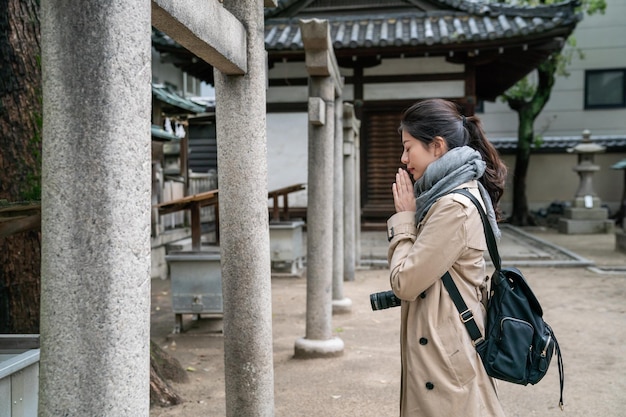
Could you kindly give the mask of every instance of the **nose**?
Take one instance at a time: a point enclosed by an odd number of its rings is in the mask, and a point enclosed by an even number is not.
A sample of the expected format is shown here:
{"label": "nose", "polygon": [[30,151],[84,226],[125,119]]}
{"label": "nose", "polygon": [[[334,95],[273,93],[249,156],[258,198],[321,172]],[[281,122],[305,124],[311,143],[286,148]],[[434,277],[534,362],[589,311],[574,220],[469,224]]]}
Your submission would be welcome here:
{"label": "nose", "polygon": [[401,163],[406,165],[407,163],[408,165],[408,158],[406,150],[403,150],[401,157]]}

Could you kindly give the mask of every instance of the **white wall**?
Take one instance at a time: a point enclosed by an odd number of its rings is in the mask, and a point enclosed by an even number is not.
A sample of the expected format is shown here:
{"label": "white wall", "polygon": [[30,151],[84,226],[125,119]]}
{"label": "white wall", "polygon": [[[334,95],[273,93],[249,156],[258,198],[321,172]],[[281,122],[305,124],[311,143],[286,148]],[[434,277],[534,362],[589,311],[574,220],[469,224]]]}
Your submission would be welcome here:
{"label": "white wall", "polygon": [[[300,183],[307,183],[308,159],[308,113],[272,113],[267,115],[268,178],[268,191]],[[289,194],[288,200],[290,206],[303,207],[307,205],[307,191],[304,190]],[[281,206],[282,201],[278,201]]]}

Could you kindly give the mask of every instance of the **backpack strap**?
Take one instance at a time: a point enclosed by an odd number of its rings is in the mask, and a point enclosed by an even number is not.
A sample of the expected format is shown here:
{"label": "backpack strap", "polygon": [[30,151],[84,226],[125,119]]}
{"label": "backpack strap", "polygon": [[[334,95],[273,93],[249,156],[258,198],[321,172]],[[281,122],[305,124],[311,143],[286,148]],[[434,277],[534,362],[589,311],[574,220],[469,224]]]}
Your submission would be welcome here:
{"label": "backpack strap", "polygon": [[489,253],[493,264],[497,271],[501,271],[501,258],[499,254],[494,232],[487,218],[487,216],[482,206],[476,198],[466,187],[462,189],[457,189],[450,192],[453,193],[462,194],[472,201],[472,202],[476,207],[481,217],[486,238]]}
{"label": "backpack strap", "polygon": [[[483,342],[484,338],[479,329],[474,319],[473,312],[468,308],[461,295],[448,270],[442,277],[442,281],[457,309],[461,320],[464,324],[475,346]],[[501,268],[501,259],[497,247],[495,236],[483,208],[476,198],[470,193],[467,188],[453,190],[452,193],[459,193],[469,198],[476,207],[481,217],[489,251],[490,256],[498,272]]]}
{"label": "backpack strap", "polygon": [[442,281],[447,290],[459,313],[459,317],[464,324],[475,346],[476,346],[483,342],[484,338],[474,319],[473,313],[467,306],[462,297],[449,272],[446,272],[442,277]]}

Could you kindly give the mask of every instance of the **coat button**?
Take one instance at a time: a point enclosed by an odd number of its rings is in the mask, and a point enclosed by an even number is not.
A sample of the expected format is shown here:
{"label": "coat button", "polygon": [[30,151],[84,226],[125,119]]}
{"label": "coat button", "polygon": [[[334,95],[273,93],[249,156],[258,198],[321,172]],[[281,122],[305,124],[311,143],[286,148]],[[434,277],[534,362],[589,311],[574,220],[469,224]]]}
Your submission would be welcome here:
{"label": "coat button", "polygon": [[431,382],[427,382],[425,385],[426,389],[430,390],[434,389],[434,384]]}
{"label": "coat button", "polygon": [[423,292],[419,295],[420,297],[420,298],[424,299],[426,297],[426,293],[425,291]]}
{"label": "coat button", "polygon": [[419,339],[419,343],[422,345],[426,345],[428,342],[427,338],[422,337],[422,338]]}

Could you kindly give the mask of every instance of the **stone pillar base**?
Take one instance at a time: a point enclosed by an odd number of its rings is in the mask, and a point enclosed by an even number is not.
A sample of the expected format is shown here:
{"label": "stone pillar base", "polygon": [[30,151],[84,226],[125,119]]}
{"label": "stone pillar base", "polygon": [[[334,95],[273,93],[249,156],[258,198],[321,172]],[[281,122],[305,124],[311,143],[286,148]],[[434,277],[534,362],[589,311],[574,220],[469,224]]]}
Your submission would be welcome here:
{"label": "stone pillar base", "polygon": [[336,357],[343,355],[344,343],[340,338],[336,337],[326,340],[315,340],[303,338],[297,339],[295,345],[295,353],[294,358],[302,359]]}
{"label": "stone pillar base", "polygon": [[615,229],[615,224],[613,220],[604,219],[606,220],[579,220],[559,218],[558,229],[559,233],[568,234],[598,234],[613,233]]}
{"label": "stone pillar base", "polygon": [[578,220],[606,220],[609,216],[608,209],[604,208],[586,208],[573,207],[565,209],[563,217],[567,219]]}
{"label": "stone pillar base", "polygon": [[332,299],[332,313],[335,314],[340,314],[347,313],[351,312],[352,303],[351,299],[347,298],[343,298],[343,299],[336,300]]}

